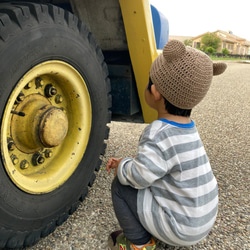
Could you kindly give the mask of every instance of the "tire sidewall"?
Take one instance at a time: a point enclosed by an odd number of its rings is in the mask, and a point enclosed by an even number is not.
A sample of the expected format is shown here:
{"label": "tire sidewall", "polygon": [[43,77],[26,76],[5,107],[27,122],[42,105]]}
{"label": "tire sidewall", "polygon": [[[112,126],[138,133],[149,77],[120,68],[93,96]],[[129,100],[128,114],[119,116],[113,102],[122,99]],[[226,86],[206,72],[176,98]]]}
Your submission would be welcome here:
{"label": "tire sidewall", "polygon": [[[4,108],[12,91],[22,76],[33,67],[40,63],[50,60],[61,60],[73,66],[82,76],[86,83],[90,96],[92,107],[92,126],[89,141],[83,157],[79,165],[73,174],[62,186],[50,193],[38,195],[32,195],[24,192],[17,188],[11,181],[5,171],[3,161],[0,162],[0,198],[2,201],[0,204],[0,223],[12,225],[15,230],[20,229],[39,228],[43,227],[50,221],[60,214],[69,209],[74,202],[79,199],[82,191],[87,185],[93,173],[102,148],[106,125],[107,105],[107,100],[105,81],[102,68],[95,52],[95,47],[89,41],[87,37],[83,37],[77,32],[65,26],[54,24],[48,25],[34,24],[32,28],[18,32],[7,44],[0,44],[0,116],[3,116]],[[19,219],[22,216],[22,224]]]}

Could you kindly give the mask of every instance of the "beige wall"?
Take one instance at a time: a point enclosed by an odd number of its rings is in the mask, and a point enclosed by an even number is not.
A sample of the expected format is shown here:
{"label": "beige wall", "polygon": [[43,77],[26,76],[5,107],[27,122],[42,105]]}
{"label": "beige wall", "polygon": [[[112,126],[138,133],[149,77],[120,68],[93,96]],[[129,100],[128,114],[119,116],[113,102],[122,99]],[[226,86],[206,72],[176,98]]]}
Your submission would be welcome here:
{"label": "beige wall", "polygon": [[[231,54],[235,54],[246,55],[250,54],[250,42],[243,39],[227,32],[221,31],[219,31],[219,30],[215,32],[218,37],[220,38],[221,42],[220,46],[217,50],[217,52],[221,53],[224,48],[228,49],[229,53]],[[197,47],[201,46],[201,40],[203,36],[207,34],[208,33],[206,33],[199,36],[193,38],[190,40],[193,40],[193,47],[195,48],[199,48]]]}

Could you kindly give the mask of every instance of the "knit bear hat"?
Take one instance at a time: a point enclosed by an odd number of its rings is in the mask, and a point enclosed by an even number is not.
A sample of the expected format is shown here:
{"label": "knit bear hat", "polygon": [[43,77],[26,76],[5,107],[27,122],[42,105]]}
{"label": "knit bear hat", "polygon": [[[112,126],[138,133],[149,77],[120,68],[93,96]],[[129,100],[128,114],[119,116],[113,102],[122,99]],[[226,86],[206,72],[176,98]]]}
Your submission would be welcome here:
{"label": "knit bear hat", "polygon": [[176,107],[183,109],[191,109],[199,103],[205,96],[211,84],[213,75],[218,75],[223,73],[226,69],[227,65],[224,63],[213,63],[211,59],[204,53],[196,49],[190,47],[186,47],[183,43],[177,40],[170,40],[163,49],[163,53],[156,58],[151,67],[150,74],[150,78],[158,90],[166,100]]}

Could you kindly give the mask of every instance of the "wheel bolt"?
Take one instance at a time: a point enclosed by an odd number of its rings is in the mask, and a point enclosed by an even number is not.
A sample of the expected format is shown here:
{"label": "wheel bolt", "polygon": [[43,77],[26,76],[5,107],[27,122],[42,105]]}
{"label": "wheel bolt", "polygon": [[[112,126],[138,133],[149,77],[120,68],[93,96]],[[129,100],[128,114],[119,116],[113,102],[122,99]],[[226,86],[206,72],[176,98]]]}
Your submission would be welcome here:
{"label": "wheel bolt", "polygon": [[13,141],[9,141],[8,144],[8,149],[9,151],[13,151],[15,148],[15,143]]}
{"label": "wheel bolt", "polygon": [[30,82],[26,84],[25,89],[30,89],[32,86],[32,82]]}
{"label": "wheel bolt", "polygon": [[19,161],[19,160],[16,155],[12,154],[11,157],[11,158],[13,165],[17,165]]}
{"label": "wheel bolt", "polygon": [[51,97],[57,94],[57,89],[51,84],[47,84],[49,85],[46,85],[45,89],[45,93],[46,97]]}
{"label": "wheel bolt", "polygon": [[29,166],[29,162],[26,160],[22,160],[20,164],[20,168],[23,169],[27,169]]}
{"label": "wheel bolt", "polygon": [[52,151],[48,149],[46,150],[45,151],[45,157],[47,158],[51,158],[53,155]]}
{"label": "wheel bolt", "polygon": [[43,87],[44,83],[44,82],[39,76],[38,79],[37,77],[35,81],[36,87],[36,88]]}
{"label": "wheel bolt", "polygon": [[63,97],[60,95],[56,95],[55,100],[56,103],[58,104],[63,102]]}
{"label": "wheel bolt", "polygon": [[18,96],[16,101],[19,103],[23,101],[25,97],[25,96],[21,91]]}
{"label": "wheel bolt", "polygon": [[36,166],[44,163],[45,159],[42,154],[38,153],[37,153],[33,155],[32,160],[33,165]]}

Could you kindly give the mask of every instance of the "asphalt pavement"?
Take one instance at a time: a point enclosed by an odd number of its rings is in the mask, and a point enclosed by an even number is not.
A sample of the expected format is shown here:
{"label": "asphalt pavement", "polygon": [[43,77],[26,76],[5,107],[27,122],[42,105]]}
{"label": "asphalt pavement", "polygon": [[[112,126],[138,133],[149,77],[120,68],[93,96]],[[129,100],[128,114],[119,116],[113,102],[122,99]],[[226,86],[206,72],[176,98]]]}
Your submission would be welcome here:
{"label": "asphalt pavement", "polygon": [[[215,225],[207,238],[195,246],[187,247],[169,247],[157,240],[157,249],[176,249],[180,250],[189,249],[250,249],[249,230],[250,232],[249,217],[249,173],[250,151],[250,135],[249,131],[250,119],[250,63],[228,62],[228,68],[224,74],[214,77],[212,85],[205,99],[193,110],[192,117],[197,126],[207,152],[219,186],[219,211]],[[142,131],[148,124],[140,123],[140,119],[129,119],[124,117],[120,120],[116,118],[110,123],[110,136],[107,142],[107,148],[100,171],[97,174],[96,180],[87,197],[74,214],[64,223],[56,229],[54,233],[43,239],[35,245],[26,250],[80,250],[107,249],[107,239],[110,232],[119,229],[119,225],[115,217],[111,200],[110,191],[113,175],[106,172],[105,165],[110,156],[120,157],[129,156],[136,154],[138,140]]]}

